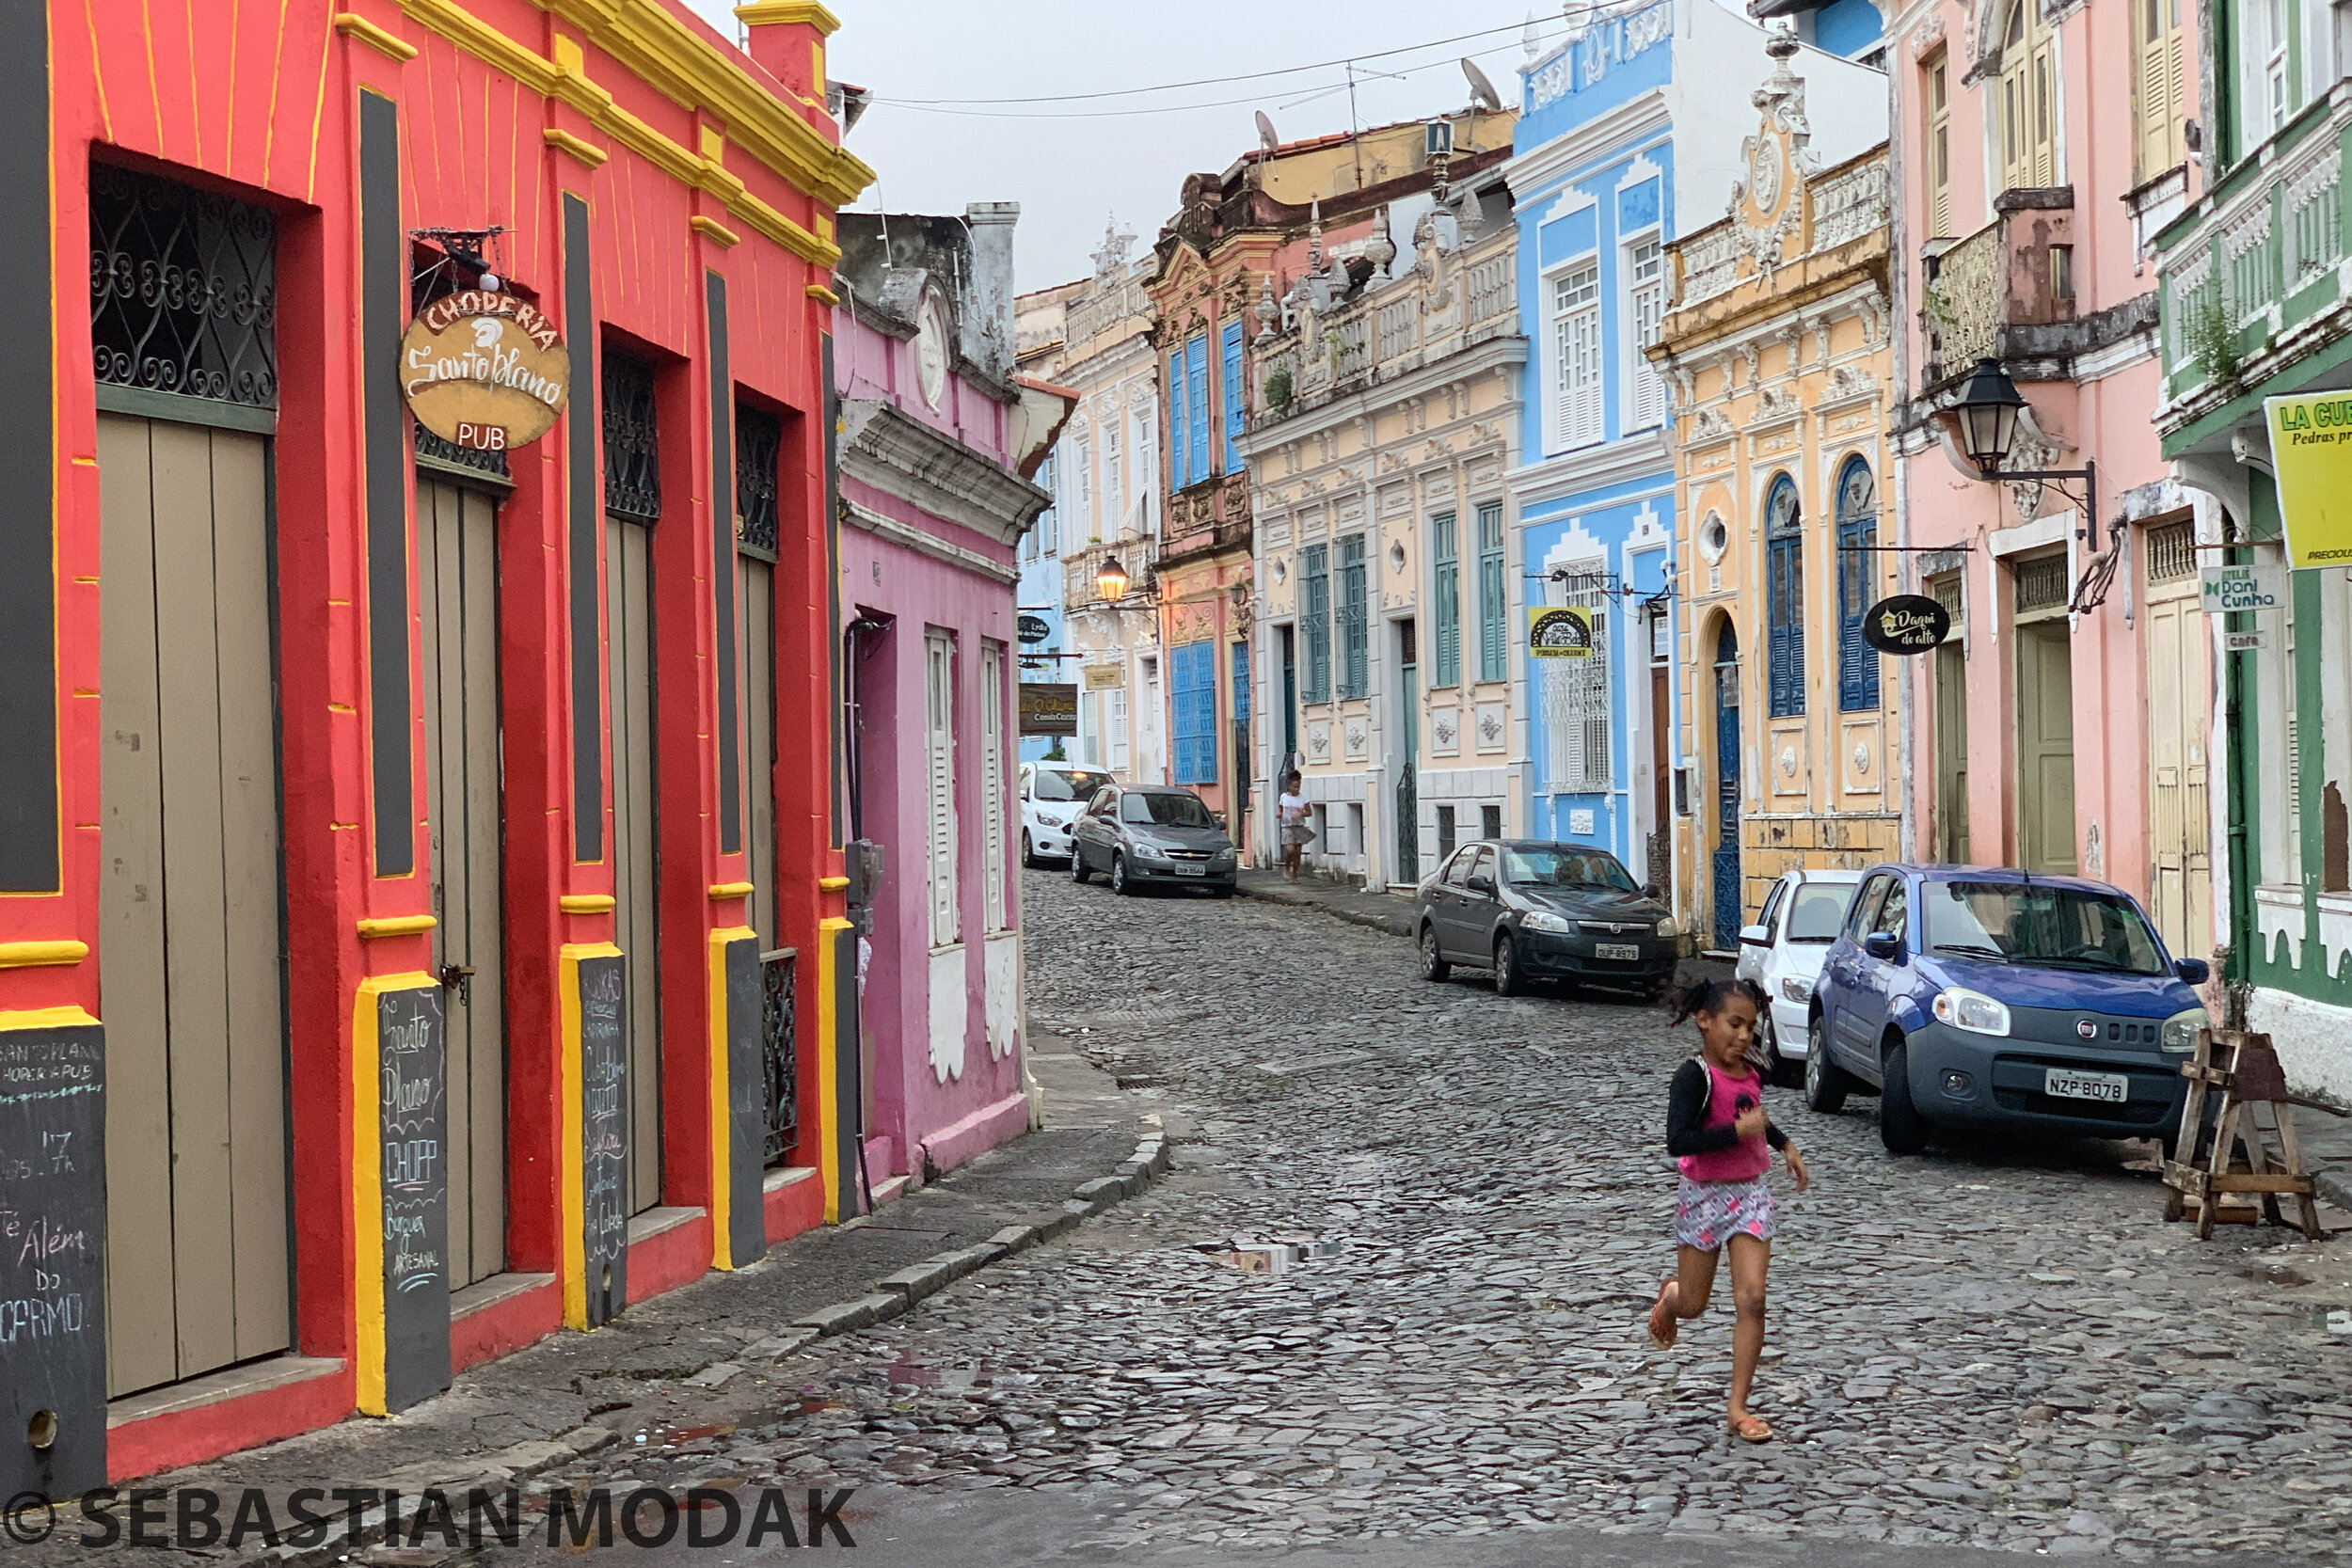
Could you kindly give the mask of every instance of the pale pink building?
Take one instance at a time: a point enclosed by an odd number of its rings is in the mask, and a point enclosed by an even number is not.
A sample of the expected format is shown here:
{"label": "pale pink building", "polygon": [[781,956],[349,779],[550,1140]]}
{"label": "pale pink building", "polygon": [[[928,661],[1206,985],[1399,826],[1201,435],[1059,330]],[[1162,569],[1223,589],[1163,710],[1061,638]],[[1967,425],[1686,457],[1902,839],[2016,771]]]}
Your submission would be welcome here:
{"label": "pale pink building", "polygon": [[[1917,858],[2010,864],[2104,879],[2145,899],[2176,953],[2201,957],[2212,947],[2207,779],[2211,682],[2196,593],[2196,506],[2163,461],[2149,416],[2160,400],[2153,236],[2195,193],[2185,143],[2196,79],[2176,12],[2169,5],[2043,7],[2039,0],[1924,0],[1895,12],[1887,33],[1896,182],[1897,529],[1880,533],[1907,546],[1902,581],[1953,610],[1953,632],[1941,649],[1899,662],[1911,725],[1903,768],[1913,786],[1909,851]],[[1981,358],[1998,361],[2026,401],[2009,469],[2096,469],[2095,512],[2085,516],[2081,483],[1985,483],[1950,445],[1939,418]]]}
{"label": "pale pink building", "polygon": [[961,216],[844,214],[840,224],[842,301],[834,311],[834,378],[840,401],[838,569],[850,834],[879,847],[882,872],[867,903],[853,868],[851,915],[863,924],[859,1084],[842,1087],[842,1110],[861,1130],[866,1180],[878,1202],[1025,1130],[1030,1117],[1022,1068],[1018,906],[1012,861],[1018,543],[1051,498],[1028,479],[1069,409],[1066,398],[1012,381],[1011,243],[1017,206],[978,203]]}

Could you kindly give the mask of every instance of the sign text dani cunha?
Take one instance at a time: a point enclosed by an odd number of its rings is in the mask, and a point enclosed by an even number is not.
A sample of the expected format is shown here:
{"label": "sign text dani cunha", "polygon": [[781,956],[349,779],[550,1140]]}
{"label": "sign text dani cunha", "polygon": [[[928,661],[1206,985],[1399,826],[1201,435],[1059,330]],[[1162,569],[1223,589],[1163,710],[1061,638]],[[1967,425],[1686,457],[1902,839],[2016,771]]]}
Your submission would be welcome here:
{"label": "sign text dani cunha", "polygon": [[404,395],[420,424],[461,450],[501,451],[531,443],[548,432],[567,403],[571,369],[567,350],[554,325],[532,304],[504,293],[474,290],[453,293],[418,311],[404,337],[401,372]]}

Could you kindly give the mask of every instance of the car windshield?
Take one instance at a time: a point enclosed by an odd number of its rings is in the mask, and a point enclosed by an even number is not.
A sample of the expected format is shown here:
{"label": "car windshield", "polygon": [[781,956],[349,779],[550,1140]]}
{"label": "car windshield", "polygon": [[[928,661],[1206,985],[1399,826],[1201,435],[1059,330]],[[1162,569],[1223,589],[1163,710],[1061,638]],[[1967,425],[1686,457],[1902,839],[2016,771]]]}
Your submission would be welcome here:
{"label": "car windshield", "polygon": [[1636,885],[1615,857],[1603,850],[1556,846],[1504,847],[1503,855],[1505,879],[1513,884],[1636,891]]}
{"label": "car windshield", "polygon": [[1120,804],[1120,820],[1133,824],[1152,824],[1192,829],[1214,829],[1216,823],[1201,801],[1189,794],[1159,794],[1129,793],[1122,798]]}
{"label": "car windshield", "polygon": [[1839,934],[1854,887],[1846,883],[1808,883],[1797,887],[1787,919],[1787,940],[1792,942],[1829,943]]}
{"label": "car windshield", "polygon": [[1107,773],[1081,770],[1053,770],[1040,768],[1033,777],[1032,798],[1039,800],[1057,801],[1089,800],[1100,788],[1111,782]]}
{"label": "car windshield", "polygon": [[2161,950],[2139,910],[2120,895],[2056,886],[2001,881],[1930,882],[1924,890],[1928,946],[1934,951],[2042,967],[2148,975],[2165,972]]}

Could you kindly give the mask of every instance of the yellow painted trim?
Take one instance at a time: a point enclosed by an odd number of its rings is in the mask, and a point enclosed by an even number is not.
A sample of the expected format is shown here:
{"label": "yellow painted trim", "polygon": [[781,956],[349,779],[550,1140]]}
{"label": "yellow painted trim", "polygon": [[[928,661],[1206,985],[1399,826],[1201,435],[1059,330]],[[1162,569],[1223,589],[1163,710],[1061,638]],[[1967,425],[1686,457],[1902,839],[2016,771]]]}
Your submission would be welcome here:
{"label": "yellow painted trim", "polygon": [[438,981],[419,971],[361,980],[355,995],[351,1085],[354,1129],[352,1196],[355,1249],[356,1337],[353,1358],[357,1380],[356,1406],[364,1415],[386,1416],[386,1319],[382,1258],[383,1231],[380,1107],[381,1081],[377,999],[389,991],[437,988]]}
{"label": "yellow painted trim", "polygon": [[709,1022],[709,1141],[711,1152],[711,1196],[707,1206],[711,1223],[714,1268],[732,1271],[738,1265],[732,1251],[731,1224],[732,1127],[730,1110],[729,1020],[726,981],[726,948],[735,942],[757,937],[751,927],[740,926],[713,930],[708,937]]}
{"label": "yellow painted trim", "polygon": [[[729,139],[767,167],[819,201],[836,207],[852,204],[876,177],[872,167],[827,138],[780,101],[744,68],[660,7],[599,0],[536,0],[540,7],[576,27],[621,66],[686,109],[708,109],[726,125]],[[692,154],[621,112],[574,67],[564,69],[493,28],[450,0],[400,0],[405,14],[532,89],[574,103],[617,136],[621,119],[691,161]],[[558,33],[558,60],[579,52],[579,42]],[[601,97],[600,110],[580,102]]]}
{"label": "yellow painted trim", "polygon": [[334,15],[333,25],[338,33],[373,49],[398,64],[405,64],[420,53],[417,47],[356,13],[343,12]]}
{"label": "yellow painted trim", "polygon": [[815,28],[820,35],[828,36],[839,30],[840,22],[819,0],[748,0],[734,8],[733,15],[748,26],[773,24],[804,24]]}
{"label": "yellow painted trim", "polygon": [[826,1224],[839,1224],[843,1215],[839,1176],[842,1157],[837,1099],[839,977],[836,972],[834,935],[852,928],[850,921],[838,917],[820,918],[818,929],[818,1109],[820,1178],[824,1185]]}
{"label": "yellow painted trim", "polygon": [[725,136],[719,128],[706,124],[698,128],[698,149],[701,156],[708,161],[724,164]]}
{"label": "yellow painted trim", "polygon": [[829,288],[819,284],[811,284],[806,286],[804,292],[808,297],[818,301],[830,309],[840,305],[840,296]]}
{"label": "yellow painted trim", "polygon": [[621,956],[619,947],[610,942],[562,945],[559,950],[559,1055],[560,1262],[564,1326],[580,1332],[588,1329],[585,1305],[583,1131],[581,1099],[581,1031],[579,965],[584,958]]}
{"label": "yellow painted trim", "polygon": [[559,911],[570,914],[590,914],[610,912],[616,908],[616,899],[612,895],[559,895]]}
{"label": "yellow painted trim", "polygon": [[827,892],[842,891],[847,889],[850,879],[845,876],[827,876],[819,879],[818,884],[820,891]]}
{"label": "yellow painted trim", "polygon": [[593,171],[609,159],[609,153],[578,136],[557,128],[545,128],[543,132],[543,139],[547,145],[565,153]]}
{"label": "yellow painted trim", "polygon": [[713,900],[748,896],[755,891],[755,885],[749,881],[713,883],[708,890],[709,895]]}
{"label": "yellow painted trim", "polygon": [[76,940],[0,942],[0,968],[62,966],[77,964],[87,958],[89,950],[87,943]]}
{"label": "yellow painted trim", "polygon": [[78,1006],[68,1005],[36,1009],[0,1010],[0,1032],[22,1030],[93,1026],[101,1022]]}
{"label": "yellow painted trim", "polygon": [[722,246],[731,248],[740,243],[740,236],[707,215],[697,214],[690,216],[689,225],[691,230],[705,236]]}
{"label": "yellow painted trim", "polygon": [[390,917],[363,917],[357,922],[358,935],[365,940],[421,934],[433,930],[437,923],[435,916],[428,914]]}

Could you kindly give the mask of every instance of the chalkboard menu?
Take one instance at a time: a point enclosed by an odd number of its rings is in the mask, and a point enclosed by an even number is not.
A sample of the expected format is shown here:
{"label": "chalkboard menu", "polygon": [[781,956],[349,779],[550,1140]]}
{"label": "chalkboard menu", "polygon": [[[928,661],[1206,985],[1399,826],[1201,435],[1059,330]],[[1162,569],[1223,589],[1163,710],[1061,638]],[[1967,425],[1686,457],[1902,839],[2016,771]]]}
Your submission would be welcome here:
{"label": "chalkboard menu", "polygon": [[628,1059],[622,957],[616,954],[578,960],[580,1017],[583,1250],[587,1323],[596,1327],[621,1314],[627,1300],[626,1274],[628,1212]]}
{"label": "chalkboard menu", "polygon": [[448,1387],[451,1380],[447,1069],[442,991],[436,986],[383,991],[377,999],[380,1148],[382,1166],[382,1257],[385,1319],[385,1396],[388,1412],[402,1410]]}
{"label": "chalkboard menu", "polygon": [[104,1299],[104,1056],[102,1029],[93,1024],[0,1032],[0,1498],[33,1491],[56,1499],[106,1484]]}
{"label": "chalkboard menu", "polygon": [[757,938],[748,935],[726,943],[724,967],[727,1039],[729,1173],[729,1248],[732,1266],[742,1267],[765,1254],[764,1180],[766,1074],[761,1047],[763,1006]]}

